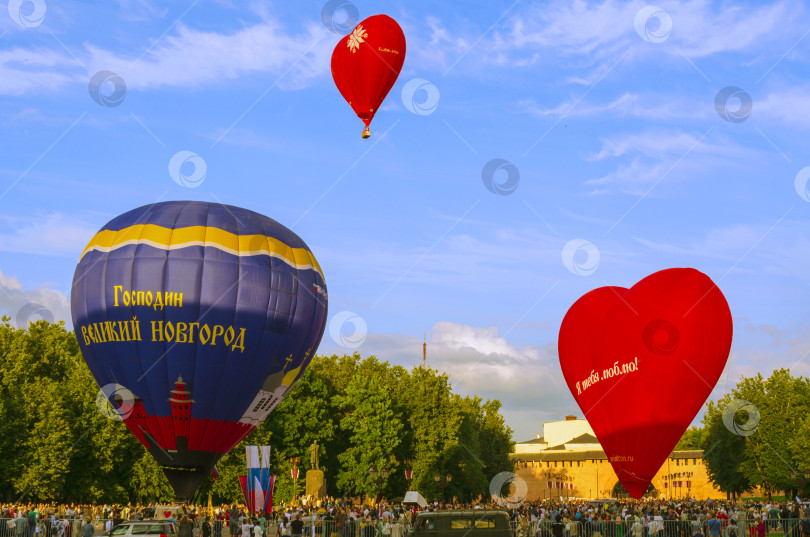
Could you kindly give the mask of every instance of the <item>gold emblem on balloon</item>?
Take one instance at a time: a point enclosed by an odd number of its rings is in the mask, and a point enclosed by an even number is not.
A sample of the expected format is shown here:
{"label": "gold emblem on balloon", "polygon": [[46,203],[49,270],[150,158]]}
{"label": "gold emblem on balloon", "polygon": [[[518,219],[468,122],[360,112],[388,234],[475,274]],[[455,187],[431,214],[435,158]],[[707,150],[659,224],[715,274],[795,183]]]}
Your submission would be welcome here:
{"label": "gold emblem on balloon", "polygon": [[362,25],[358,25],[353,31],[350,35],[348,40],[347,45],[350,49],[353,54],[358,50],[361,43],[368,37],[368,33],[363,29]]}

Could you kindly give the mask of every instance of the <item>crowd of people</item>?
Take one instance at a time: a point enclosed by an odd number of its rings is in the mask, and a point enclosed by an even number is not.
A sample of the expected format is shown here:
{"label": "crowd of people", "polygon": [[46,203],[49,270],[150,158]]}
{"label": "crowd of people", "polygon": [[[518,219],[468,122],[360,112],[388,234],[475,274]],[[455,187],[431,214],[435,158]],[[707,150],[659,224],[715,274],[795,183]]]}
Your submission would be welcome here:
{"label": "crowd of people", "polygon": [[110,534],[121,522],[154,519],[156,507],[172,525],[177,537],[405,537],[419,512],[446,509],[500,508],[508,511],[513,537],[810,537],[810,504],[758,502],[667,500],[651,499],[647,500],[542,500],[509,504],[504,501],[487,504],[432,503],[425,507],[381,502],[373,506],[333,500],[315,502],[308,505],[280,506],[268,512],[250,513],[241,505],[225,505],[215,508],[189,505],[169,508],[151,506],[33,505],[0,505],[0,537],[91,537]]}
{"label": "crowd of people", "polygon": [[777,533],[786,537],[810,537],[810,505],[805,506],[797,502],[744,502],[709,500],[700,502],[692,500],[669,501],[665,500],[593,501],[576,500],[572,501],[542,501],[523,504],[510,511],[516,535],[522,537],[762,537]]}

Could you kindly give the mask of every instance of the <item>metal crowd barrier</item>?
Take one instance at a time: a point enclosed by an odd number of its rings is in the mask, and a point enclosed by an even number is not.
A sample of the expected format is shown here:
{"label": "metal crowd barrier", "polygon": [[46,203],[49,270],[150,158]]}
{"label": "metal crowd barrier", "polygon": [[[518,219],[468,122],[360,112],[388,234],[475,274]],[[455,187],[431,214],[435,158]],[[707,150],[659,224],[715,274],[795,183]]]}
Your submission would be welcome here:
{"label": "metal crowd barrier", "polygon": [[[347,518],[343,529],[338,529],[336,521],[332,520],[325,521],[321,520],[311,521],[313,520],[305,521],[302,537],[391,537],[391,533],[386,533],[386,528],[381,535],[376,523],[367,523],[363,521]],[[265,537],[276,537],[278,534],[278,525],[270,525],[265,530]],[[281,537],[288,537],[292,534],[286,524],[282,531]],[[406,537],[408,526],[404,525],[402,531],[402,537]],[[230,537],[224,535],[221,537]]]}
{"label": "metal crowd barrier", "polygon": [[[692,537],[699,531],[705,537],[758,537],[757,528],[760,519],[735,519],[733,536],[729,521],[722,521],[718,534],[712,534],[707,520],[665,521],[638,521],[639,527],[634,528],[635,524],[620,520],[563,520],[563,537]],[[34,527],[29,526],[26,517],[12,519],[0,517],[0,537],[83,537],[83,521],[79,519],[43,519]],[[392,537],[390,533],[380,532],[375,521],[370,524],[364,521],[347,518],[343,528],[338,530],[336,521],[306,518],[302,537]],[[518,521],[512,518],[511,527],[513,537],[554,537],[551,520]],[[780,519],[763,520],[767,537],[802,537],[800,519]],[[280,525],[268,519],[261,537],[291,537],[289,523]],[[211,537],[231,537],[230,527],[222,521],[211,520],[212,530]],[[103,537],[111,528],[112,520],[102,519],[93,519],[94,537]],[[196,518],[194,537],[204,537],[201,528],[204,516]],[[408,526],[404,524],[402,537],[407,537]],[[242,537],[241,525],[236,530],[236,537]]]}
{"label": "metal crowd barrier", "polygon": [[[30,526],[27,517],[19,517],[17,518],[0,518],[0,537],[82,537],[84,521],[80,519],[57,519],[43,518],[34,526]],[[103,536],[107,531],[107,519],[93,519],[94,536]]]}
{"label": "metal crowd barrier", "polygon": [[[343,528],[339,529],[335,520],[304,520],[304,527],[301,537],[392,537],[388,533],[379,534],[376,524],[369,524],[347,518]],[[265,525],[263,537],[291,537],[291,529],[287,521],[282,525],[269,520]],[[228,525],[223,524],[219,532],[215,523],[217,521],[212,521],[212,537],[231,537],[230,529]],[[402,537],[406,537],[408,526],[403,526]],[[241,537],[241,527],[238,527],[236,537]],[[195,526],[200,527],[200,518]],[[281,525],[281,533],[278,532]],[[203,537],[201,532],[199,537]]]}
{"label": "metal crowd barrier", "polygon": [[[757,527],[760,519],[734,519],[735,525],[726,520],[721,520],[720,526],[714,530],[719,533],[713,533],[706,520],[669,520],[659,521],[651,520],[645,523],[639,520],[639,526],[634,530],[635,522],[631,523],[621,520],[563,520],[563,537],[692,537],[699,532],[705,537],[757,537]],[[521,521],[511,520],[512,533],[514,537],[554,537],[551,520]],[[800,519],[774,519],[763,521],[768,537],[802,537]]]}

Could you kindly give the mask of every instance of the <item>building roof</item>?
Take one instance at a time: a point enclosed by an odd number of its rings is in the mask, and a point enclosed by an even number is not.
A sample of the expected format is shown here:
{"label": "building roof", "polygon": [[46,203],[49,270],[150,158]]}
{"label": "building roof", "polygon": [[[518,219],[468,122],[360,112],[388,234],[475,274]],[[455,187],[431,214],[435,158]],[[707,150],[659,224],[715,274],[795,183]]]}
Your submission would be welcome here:
{"label": "building roof", "polygon": [[[550,448],[540,453],[513,453],[509,455],[511,461],[537,461],[542,462],[547,461],[551,462],[556,461],[574,461],[599,460],[606,460],[608,456],[601,450],[575,451],[564,451],[560,452],[550,451],[555,448]],[[702,459],[703,454],[703,450],[691,450],[689,451],[678,451],[670,453],[670,458],[682,459],[693,458]]]}
{"label": "building roof", "polygon": [[518,443],[520,444],[538,444],[545,443],[545,441],[543,437],[538,437],[540,438],[535,438],[527,441],[521,442]]}
{"label": "building roof", "polygon": [[597,438],[591,434],[585,433],[565,443],[567,444],[598,444],[599,442]]}

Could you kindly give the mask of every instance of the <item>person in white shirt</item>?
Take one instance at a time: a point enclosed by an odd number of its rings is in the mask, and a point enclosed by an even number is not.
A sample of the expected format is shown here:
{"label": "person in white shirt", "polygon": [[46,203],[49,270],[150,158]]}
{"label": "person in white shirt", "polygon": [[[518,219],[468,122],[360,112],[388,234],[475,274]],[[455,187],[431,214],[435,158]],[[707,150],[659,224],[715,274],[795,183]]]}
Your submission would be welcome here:
{"label": "person in white shirt", "polygon": [[642,537],[643,533],[643,526],[639,518],[635,518],[631,528],[631,532],[634,537]]}
{"label": "person in white shirt", "polygon": [[242,520],[241,531],[241,537],[252,537],[253,524],[251,524],[250,520],[246,517]]}
{"label": "person in white shirt", "polygon": [[652,537],[658,537],[662,534],[664,529],[663,518],[657,511],[649,525],[649,535]]}
{"label": "person in white shirt", "polygon": [[401,519],[396,519],[394,523],[391,527],[391,537],[404,537],[404,527]]}
{"label": "person in white shirt", "polygon": [[571,537],[577,537],[579,533],[579,522],[574,517],[568,521],[566,525],[566,529]]}

